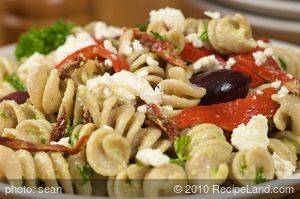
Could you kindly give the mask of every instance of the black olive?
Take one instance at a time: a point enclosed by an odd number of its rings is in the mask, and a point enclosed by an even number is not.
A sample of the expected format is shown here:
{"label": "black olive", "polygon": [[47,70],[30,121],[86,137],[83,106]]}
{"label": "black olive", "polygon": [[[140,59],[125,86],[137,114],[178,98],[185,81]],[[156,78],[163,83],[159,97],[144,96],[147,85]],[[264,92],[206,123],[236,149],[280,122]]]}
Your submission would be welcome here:
{"label": "black olive", "polygon": [[251,78],[248,76],[238,71],[230,70],[226,69],[222,69],[216,71],[203,73],[192,76],[190,80],[192,84],[202,87],[206,88],[206,94],[201,100],[200,104],[207,105],[220,103],[224,102],[233,101],[239,98],[244,98],[247,94],[249,90],[250,86]]}
{"label": "black olive", "polygon": [[0,99],[0,103],[1,102],[4,100],[13,100],[17,102],[19,104],[23,104],[29,97],[29,95],[27,91],[17,91],[15,92],[5,96],[4,97]]}

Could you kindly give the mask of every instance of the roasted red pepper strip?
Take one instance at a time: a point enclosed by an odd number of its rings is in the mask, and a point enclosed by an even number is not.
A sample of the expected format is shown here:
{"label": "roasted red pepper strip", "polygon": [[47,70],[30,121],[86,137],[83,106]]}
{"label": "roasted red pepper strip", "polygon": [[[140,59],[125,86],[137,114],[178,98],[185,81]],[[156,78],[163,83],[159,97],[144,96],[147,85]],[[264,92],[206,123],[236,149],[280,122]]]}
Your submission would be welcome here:
{"label": "roasted red pepper strip", "polygon": [[134,37],[140,41],[143,45],[148,47],[151,51],[156,53],[163,59],[173,65],[185,68],[187,67],[186,63],[178,56],[177,51],[174,47],[169,41],[157,39],[152,35],[146,32],[143,32],[136,28],[133,29],[134,33]]}
{"label": "roasted red pepper strip", "polygon": [[26,141],[7,137],[0,137],[0,145],[3,145],[13,149],[16,150],[22,149],[27,150],[31,152],[45,151],[46,152],[50,151],[55,152],[63,152],[69,154],[75,154],[81,151],[83,146],[88,140],[90,136],[91,135],[83,135],[78,141],[75,147],[70,148],[62,145],[52,145],[36,143]]}
{"label": "roasted red pepper strip", "polygon": [[186,42],[183,50],[180,54],[180,57],[184,60],[188,62],[193,63],[197,61],[199,59],[206,56],[212,55],[214,54],[221,65],[225,65],[226,64],[224,60],[219,54],[215,53],[211,50],[207,49],[203,47],[202,48],[198,48],[194,47],[191,43]]}
{"label": "roasted red pepper strip", "polygon": [[233,70],[237,70],[245,73],[251,77],[252,77],[251,88],[256,87],[262,84],[267,81],[272,82],[278,80],[282,81],[283,82],[296,81],[294,82],[300,81],[295,78],[290,76],[289,74],[284,71],[282,71],[276,62],[272,57],[268,57],[266,61],[266,62],[259,66],[256,65],[255,62],[252,52],[248,53],[246,53],[234,56],[233,56],[236,61],[236,62],[232,67]]}
{"label": "roasted red pepper strip", "polygon": [[92,46],[85,47],[76,51],[67,57],[60,63],[54,68],[58,69],[60,68],[64,65],[69,61],[74,59],[80,55],[81,54],[85,57],[89,59],[95,59],[96,57],[100,57],[106,59],[110,59],[112,62],[113,67],[115,72],[118,72],[122,70],[126,70],[129,71],[129,66],[127,62],[124,58],[119,56],[120,55],[115,54],[108,50],[104,48],[100,45],[90,45]]}
{"label": "roasted red pepper strip", "polygon": [[217,104],[206,106],[197,106],[185,109],[173,118],[178,129],[186,128],[193,125],[203,123],[212,123],[224,129],[224,130],[231,131],[239,125],[243,123],[247,123],[254,115],[261,114],[267,117],[267,118],[271,118],[275,113],[279,106],[276,102],[271,99],[272,94],[279,92],[274,88],[267,88],[261,91],[264,93],[262,95],[256,94],[247,97],[243,99],[239,99],[235,101]]}
{"label": "roasted red pepper strip", "polygon": [[[179,135],[179,132],[174,123],[173,120],[172,120],[162,113],[158,106],[155,104],[150,104],[148,105],[147,106],[147,115],[148,119],[158,125],[163,131],[167,133],[170,139],[172,140],[176,139],[174,138]],[[147,123],[150,124],[150,122]]]}

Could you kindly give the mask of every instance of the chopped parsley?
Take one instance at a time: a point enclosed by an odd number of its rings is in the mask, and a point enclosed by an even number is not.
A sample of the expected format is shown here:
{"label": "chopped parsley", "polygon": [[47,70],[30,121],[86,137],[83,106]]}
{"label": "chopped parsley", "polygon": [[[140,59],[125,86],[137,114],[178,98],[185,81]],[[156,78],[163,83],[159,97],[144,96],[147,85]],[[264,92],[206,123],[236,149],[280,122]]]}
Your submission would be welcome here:
{"label": "chopped parsley", "polygon": [[3,119],[8,119],[9,118],[7,114],[7,113],[0,111],[0,117],[5,118]]}
{"label": "chopped parsley", "polygon": [[256,179],[255,180],[256,184],[258,184],[266,182],[268,180],[264,177],[263,172],[264,174],[264,168],[263,167],[259,168],[256,172]]}
{"label": "chopped parsley", "polygon": [[76,165],[76,169],[78,170],[81,177],[81,181],[82,185],[83,185],[90,181],[91,176],[95,173],[94,172],[90,165],[88,164],[86,164],[82,166],[78,165]]}
{"label": "chopped parsley", "polygon": [[204,29],[202,33],[200,34],[199,39],[204,42],[204,41],[208,41],[208,21],[203,21],[203,29]]}
{"label": "chopped parsley", "polygon": [[14,73],[13,74],[5,76],[4,78],[5,80],[6,81],[12,85],[15,89],[19,91],[23,91],[27,89],[26,88],[25,86],[18,76]]}
{"label": "chopped parsley", "polygon": [[46,138],[42,136],[40,136],[40,141],[42,144],[46,144]]}
{"label": "chopped parsley", "polygon": [[246,168],[247,168],[245,164],[241,165],[241,166],[239,170],[242,175],[246,174],[245,173]]}
{"label": "chopped parsley", "polygon": [[149,23],[148,21],[147,23],[145,23],[138,25],[138,27],[140,31],[144,31],[145,32],[147,30]]}
{"label": "chopped parsley", "polygon": [[282,69],[286,71],[287,69],[286,63],[280,58],[279,57],[279,62]]}
{"label": "chopped parsley", "polygon": [[19,60],[24,57],[28,57],[33,54],[33,53],[38,52],[42,54],[47,54],[52,51],[54,50],[61,45],[65,43],[66,37],[71,34],[71,28],[75,25],[67,22],[59,21],[55,23],[50,27],[42,28],[35,28],[21,35],[21,36],[17,44],[15,52],[16,58]]}
{"label": "chopped parsley", "polygon": [[177,137],[174,142],[174,149],[177,156],[177,158],[175,159],[171,159],[170,162],[175,163],[182,163],[188,160],[190,157],[189,155],[185,155],[188,153],[188,148],[191,141],[191,137],[189,135],[185,135],[183,136]]}
{"label": "chopped parsley", "polygon": [[78,140],[79,134],[79,133],[74,134],[72,133],[75,126],[76,127],[78,125],[84,124],[83,123],[83,119],[80,119],[77,123],[77,124],[73,126],[72,122],[69,118],[67,122],[66,133],[66,137],[67,137],[71,138],[69,140],[69,144],[70,142],[71,146],[74,146],[75,142],[75,140]]}
{"label": "chopped parsley", "polygon": [[166,40],[167,39],[166,35],[163,35],[157,32],[151,31],[151,34],[156,38],[162,40]]}

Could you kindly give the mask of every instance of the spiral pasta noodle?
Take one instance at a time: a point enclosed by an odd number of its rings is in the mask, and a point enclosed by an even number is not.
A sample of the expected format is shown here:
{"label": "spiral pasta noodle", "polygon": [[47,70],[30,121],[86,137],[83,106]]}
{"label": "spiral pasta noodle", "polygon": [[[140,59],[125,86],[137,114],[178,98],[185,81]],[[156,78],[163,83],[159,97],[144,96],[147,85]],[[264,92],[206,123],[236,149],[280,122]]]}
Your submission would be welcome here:
{"label": "spiral pasta noodle", "polygon": [[254,148],[245,149],[240,151],[236,154],[235,155],[232,161],[231,175],[234,180],[237,184],[245,186],[246,185],[252,185],[256,184],[256,176],[259,171],[262,173],[263,178],[270,180],[274,178],[275,170],[273,161],[271,155],[268,151],[268,150],[258,147],[254,147]]}
{"label": "spiral pasta noodle", "polygon": [[201,98],[205,95],[206,91],[204,88],[194,86],[187,80],[185,70],[179,67],[172,67],[167,71],[168,75],[168,78],[159,83],[158,87],[159,86],[163,93],[162,100],[162,104],[165,105],[169,105],[175,108],[184,108],[188,107],[195,106],[199,103]]}
{"label": "spiral pasta noodle", "polygon": [[207,123],[198,125],[189,130],[187,134],[191,136],[190,150],[189,154],[191,158],[186,162],[185,167],[189,181],[196,184],[202,183],[207,184],[222,184],[227,178],[229,174],[229,168],[228,164],[231,159],[232,146],[227,142],[223,134],[223,130],[215,125]]}
{"label": "spiral pasta noodle", "polygon": [[283,65],[287,68],[281,68],[289,73],[295,77],[299,79],[300,77],[300,53],[292,49],[275,47],[273,49],[274,56],[276,57],[279,64],[280,65],[285,64]]}
{"label": "spiral pasta noodle", "polygon": [[226,16],[219,19],[214,19],[209,22],[208,27],[208,35],[209,41],[213,48],[220,53],[224,54],[237,53],[241,53],[246,52],[256,47],[256,42],[252,37],[252,33],[251,28],[245,17],[239,14],[236,14],[232,17]]}
{"label": "spiral pasta noodle", "polygon": [[280,107],[276,112],[273,118],[274,123],[277,129],[281,130],[282,131],[286,130],[287,126],[290,125],[291,131],[297,135],[300,135],[300,125],[298,121],[299,121],[300,117],[300,101],[299,97],[292,95],[289,94],[284,96],[274,95],[273,94],[272,99],[280,104]]}

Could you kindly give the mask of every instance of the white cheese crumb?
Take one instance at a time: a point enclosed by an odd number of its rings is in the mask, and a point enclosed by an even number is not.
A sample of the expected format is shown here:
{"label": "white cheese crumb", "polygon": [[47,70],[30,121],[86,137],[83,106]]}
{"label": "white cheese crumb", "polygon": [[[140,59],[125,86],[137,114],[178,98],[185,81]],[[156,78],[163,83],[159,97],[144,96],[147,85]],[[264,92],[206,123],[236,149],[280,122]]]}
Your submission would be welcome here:
{"label": "white cheese crumb", "polygon": [[199,59],[192,65],[194,72],[197,72],[204,71],[204,72],[216,70],[220,68],[219,62],[218,61],[215,56],[216,55],[211,55],[209,56],[203,57]]}
{"label": "white cheese crumb", "polygon": [[79,32],[81,33],[77,33],[74,35],[69,35],[66,39],[65,43],[59,47],[54,51],[55,62],[58,63],[59,63],[65,58],[74,52],[82,48],[92,45],[96,44],[96,43],[89,33],[85,32]]}
{"label": "white cheese crumb", "polygon": [[282,86],[280,90],[279,90],[277,94],[278,94],[278,97],[283,97],[290,92],[289,91],[285,86]]}
{"label": "white cheese crumb", "polygon": [[144,49],[142,45],[139,40],[135,39],[134,40],[132,43],[132,44],[134,51],[143,51]]}
{"label": "white cheese crumb", "polygon": [[255,96],[254,94],[253,99],[256,99],[256,95]]}
{"label": "white cheese crumb", "polygon": [[112,95],[110,89],[106,87],[105,89],[104,87],[103,93],[105,98],[107,98],[111,96]]}
{"label": "white cheese crumb", "polygon": [[104,40],[104,43],[103,44],[105,49],[106,49],[115,54],[117,54],[117,50],[116,49],[112,44],[110,40]]}
{"label": "white cheese crumb", "polygon": [[149,74],[147,70],[145,69],[140,71],[137,73],[138,78],[139,77],[145,77]]}
{"label": "white cheese crumb", "polygon": [[123,41],[122,42],[120,46],[120,53],[125,54],[123,55],[129,56],[131,55],[133,50],[131,46],[131,41],[127,39]]}
{"label": "white cheese crumb", "polygon": [[264,42],[263,40],[259,40],[258,39],[257,44],[260,48],[266,48],[270,47],[270,43]]}
{"label": "white cheese crumb", "polygon": [[188,35],[184,38],[189,42],[192,43],[193,46],[197,48],[201,48],[203,46],[203,42],[202,42],[200,38],[199,40],[199,35],[196,34],[196,33],[192,33]]}
{"label": "white cheese crumb", "polygon": [[107,26],[107,24],[101,21],[99,21],[95,23],[94,29],[95,37],[96,39],[109,38],[114,38],[119,36],[123,33],[123,29],[118,27],[112,26]]}
{"label": "white cheese crumb", "polygon": [[147,106],[146,105],[142,105],[138,107],[137,110],[138,112],[145,113],[147,112]]}
{"label": "white cheese crumb", "polygon": [[204,11],[204,15],[205,15],[213,19],[219,19],[221,16],[222,15],[218,12],[206,11]]}
{"label": "white cheese crumb", "polygon": [[287,76],[288,78],[292,79],[293,77],[294,76],[288,73]]}
{"label": "white cheese crumb", "polygon": [[276,81],[271,83],[271,87],[278,89],[279,89],[281,85],[281,81],[279,80],[280,81]]}
{"label": "white cheese crumb", "polygon": [[113,65],[112,66],[112,61],[109,59],[105,59],[104,64],[107,66],[112,67]]}
{"label": "white cheese crumb", "polygon": [[69,143],[69,137],[63,137],[65,138],[61,138],[58,142],[52,141],[51,140],[50,145],[62,145],[67,147],[71,147],[71,145]]}
{"label": "white cheese crumb", "polygon": [[286,160],[282,158],[276,153],[274,152],[272,156],[273,162],[274,162],[275,170],[275,174],[278,179],[288,178],[288,177],[292,176],[293,172],[297,169],[296,168],[291,161]]}
{"label": "white cheese crumb", "polygon": [[253,56],[255,60],[255,64],[259,66],[266,62],[267,58],[273,55],[273,50],[270,46],[269,48],[267,48],[263,51],[259,51],[252,53]]}
{"label": "white cheese crumb", "polygon": [[136,159],[142,163],[143,165],[150,166],[158,167],[163,165],[169,163],[170,159],[167,155],[163,154],[160,150],[156,149],[146,148],[148,149],[143,149],[137,152]]}
{"label": "white cheese crumb", "polygon": [[231,69],[231,68],[236,62],[236,60],[232,57],[230,57],[227,61],[225,67],[225,69]]}
{"label": "white cheese crumb", "polygon": [[148,81],[143,78],[139,77],[135,74],[128,71],[121,70],[123,71],[116,73],[111,76],[107,72],[103,76],[99,76],[93,79],[88,80],[86,85],[90,91],[99,86],[105,86],[109,88],[110,92],[118,96],[121,100],[126,101],[130,103],[134,103],[135,98],[138,96],[147,103],[151,103],[160,104],[161,102],[162,93],[157,91],[152,88]]}
{"label": "white cheese crumb", "polygon": [[177,9],[167,7],[157,10],[153,10],[149,13],[150,17],[150,22],[161,21],[163,21],[166,27],[169,29],[175,28],[183,32],[184,31],[185,23],[185,18],[181,11]]}
{"label": "white cheese crumb", "polygon": [[154,57],[148,56],[146,58],[146,63],[150,66],[158,66],[159,64],[160,63],[153,58]]}
{"label": "white cheese crumb", "polygon": [[264,93],[262,91],[258,89],[256,92],[256,94],[262,95]]}
{"label": "white cheese crumb", "polygon": [[232,145],[236,147],[239,150],[248,149],[254,147],[260,147],[266,149],[270,141],[267,135],[268,131],[268,119],[264,116],[260,114],[259,115],[253,116],[250,120],[247,125],[243,124],[240,124],[237,128],[233,129],[233,132],[231,137],[231,141]]}

